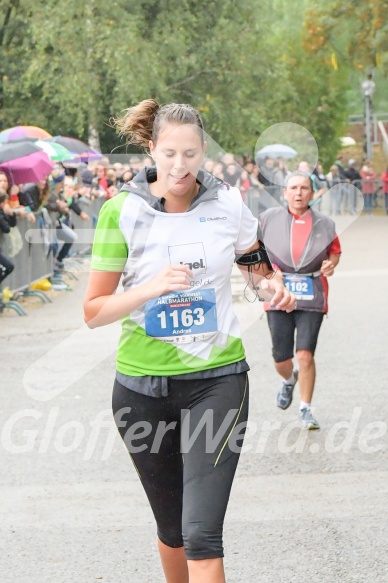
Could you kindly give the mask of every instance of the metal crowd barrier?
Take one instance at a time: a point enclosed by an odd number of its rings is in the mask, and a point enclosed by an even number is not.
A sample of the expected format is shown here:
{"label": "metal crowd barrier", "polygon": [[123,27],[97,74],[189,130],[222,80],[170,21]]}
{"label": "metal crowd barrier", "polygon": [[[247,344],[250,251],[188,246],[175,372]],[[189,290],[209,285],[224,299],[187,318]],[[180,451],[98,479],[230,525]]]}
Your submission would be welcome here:
{"label": "metal crowd barrier", "polygon": [[359,188],[363,194],[366,192],[373,194],[382,198],[381,195],[383,192],[383,181],[379,179],[367,180],[364,179],[360,181],[354,181],[353,184]]}
{"label": "metal crowd barrier", "polygon": [[[49,251],[49,242],[40,220],[41,212],[35,214],[37,222],[33,223],[28,222],[26,218],[18,218],[17,223],[23,242],[23,246],[20,252],[10,259],[15,266],[13,272],[0,284],[2,288],[9,287],[14,292],[19,292],[24,291],[32,284],[44,278],[52,276],[54,263],[53,256]],[[4,246],[4,236],[2,236],[0,245]]]}
{"label": "metal crowd barrier", "polygon": [[[352,183],[344,182],[338,185],[338,192],[336,206],[337,213],[340,212],[353,212],[362,210],[356,203],[356,198],[355,194],[358,190],[362,195],[362,204],[364,212],[379,213],[381,209],[385,208],[385,199],[383,190],[383,183],[381,179],[368,180],[362,179],[353,181]],[[357,198],[360,198],[359,194]]]}
{"label": "metal crowd barrier", "polygon": [[[385,197],[384,192],[383,181],[380,179],[376,179],[372,180],[362,180],[359,188],[363,194],[365,202],[364,207],[364,211],[368,206],[372,209],[372,213],[376,211],[379,213],[382,209],[387,210]],[[366,196],[369,195],[371,200],[367,203]]]}
{"label": "metal crowd barrier", "polygon": [[98,216],[102,206],[106,200],[104,197],[98,198],[91,200],[84,197],[81,197],[77,202],[81,209],[83,211],[89,216],[89,220],[85,221],[80,218],[75,212],[71,211],[71,222],[78,235],[79,240],[72,246],[71,251],[78,255],[86,255],[91,253],[92,245],[92,239],[89,235],[91,230],[95,228]]}
{"label": "metal crowd barrier", "polygon": [[[41,279],[50,278],[54,275],[54,256],[53,251],[57,243],[55,233],[56,214],[51,215],[44,210],[35,213],[36,223],[31,223],[25,218],[18,218],[17,227],[21,235],[23,244],[22,249],[12,258],[7,253],[8,248],[4,234],[0,233],[0,249],[10,260],[14,265],[14,270],[0,285],[0,298],[5,288],[9,288],[13,292],[12,300],[7,301],[4,305],[17,311],[19,315],[26,315],[25,311],[17,299],[24,295],[34,295],[38,297],[44,302],[51,302],[50,298],[41,290],[31,290],[30,286]],[[105,198],[90,200],[83,198],[77,201],[82,210],[88,214],[90,220],[84,221],[75,213],[71,212],[71,220],[80,240],[74,244],[71,249],[77,255],[84,255],[91,251],[93,238],[92,233],[95,227],[100,210],[105,201]],[[73,279],[77,279],[73,272],[67,272]]]}
{"label": "metal crowd barrier", "polygon": [[[23,246],[17,255],[9,258],[15,266],[13,271],[0,285],[0,290],[7,286],[15,292],[25,291],[30,285],[44,278],[52,277],[54,270],[54,259],[51,244],[55,238],[50,231],[55,228],[53,219],[51,228],[46,225],[41,211],[35,213],[36,223],[29,223],[26,218],[17,218],[17,225],[23,241]],[[88,221],[83,221],[76,213],[71,212],[71,220],[75,229],[79,234],[80,242],[75,243],[71,248],[78,254],[83,254],[91,249],[92,241],[90,231],[94,229],[99,212],[106,199],[101,198],[91,201],[82,198],[78,203],[83,211],[87,213],[90,217]],[[7,257],[4,234],[0,233],[0,248]],[[81,236],[84,230],[85,236]]]}

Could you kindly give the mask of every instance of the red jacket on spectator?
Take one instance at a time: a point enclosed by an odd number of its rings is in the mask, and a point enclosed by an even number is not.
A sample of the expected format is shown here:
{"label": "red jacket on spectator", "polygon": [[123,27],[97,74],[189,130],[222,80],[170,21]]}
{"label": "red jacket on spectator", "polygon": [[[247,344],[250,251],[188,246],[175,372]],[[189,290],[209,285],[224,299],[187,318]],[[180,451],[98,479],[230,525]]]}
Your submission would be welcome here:
{"label": "red jacket on spectator", "polygon": [[381,178],[382,182],[383,180],[383,188],[384,194],[388,194],[388,168],[382,173]]}
{"label": "red jacket on spectator", "polygon": [[373,194],[376,189],[375,183],[373,182],[376,178],[376,174],[370,166],[364,165],[360,171],[360,173],[362,180],[362,193],[365,195],[369,194]]}

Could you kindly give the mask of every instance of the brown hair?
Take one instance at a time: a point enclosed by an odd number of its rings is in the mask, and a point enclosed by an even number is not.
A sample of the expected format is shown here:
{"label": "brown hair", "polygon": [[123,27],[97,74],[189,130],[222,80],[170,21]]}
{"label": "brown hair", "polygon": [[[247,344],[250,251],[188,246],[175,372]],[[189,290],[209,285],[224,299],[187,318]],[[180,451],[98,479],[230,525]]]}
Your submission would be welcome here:
{"label": "brown hair", "polygon": [[123,117],[114,119],[114,124],[121,135],[127,137],[127,144],[134,144],[148,150],[150,139],[155,145],[163,123],[174,123],[178,125],[189,124],[196,125],[200,130],[201,141],[203,142],[203,123],[198,111],[189,104],[179,104],[173,103],[160,106],[154,99],[147,99],[128,109]]}
{"label": "brown hair", "polygon": [[50,194],[50,187],[48,177],[46,177],[45,184],[42,190],[38,189],[40,190],[40,200],[41,202],[47,200],[47,199]]}
{"label": "brown hair", "polygon": [[9,179],[7,175],[4,171],[0,171],[0,176],[2,175],[6,177],[8,183],[9,185]]}

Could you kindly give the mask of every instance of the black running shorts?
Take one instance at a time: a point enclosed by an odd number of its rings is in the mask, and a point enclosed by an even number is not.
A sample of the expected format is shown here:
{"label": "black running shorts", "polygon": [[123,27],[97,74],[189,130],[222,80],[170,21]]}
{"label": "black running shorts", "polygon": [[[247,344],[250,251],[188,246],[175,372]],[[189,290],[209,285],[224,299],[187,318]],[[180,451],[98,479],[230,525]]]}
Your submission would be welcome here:
{"label": "black running shorts", "polygon": [[156,398],[137,393],[123,386],[116,379],[113,391],[113,410],[116,423],[138,473],[156,519],[158,536],[164,544],[175,548],[184,546],[187,559],[209,559],[223,556],[222,534],[224,517],[244,435],[248,412],[248,378],[246,373],[197,380],[168,380],[169,389],[167,397]]}
{"label": "black running shorts", "polygon": [[289,313],[282,311],[276,311],[272,310],[267,312],[268,323],[272,339],[272,353],[275,362],[281,362],[290,359],[294,356],[294,344],[297,351],[306,350],[314,354],[316,348],[318,337],[324,314],[321,312],[296,310]]}

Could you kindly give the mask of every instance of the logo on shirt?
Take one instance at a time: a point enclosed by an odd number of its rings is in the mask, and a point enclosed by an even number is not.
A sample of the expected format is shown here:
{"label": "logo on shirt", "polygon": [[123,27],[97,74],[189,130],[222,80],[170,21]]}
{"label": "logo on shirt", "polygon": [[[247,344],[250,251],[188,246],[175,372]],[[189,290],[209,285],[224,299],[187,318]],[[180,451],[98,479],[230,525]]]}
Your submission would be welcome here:
{"label": "logo on shirt", "polygon": [[193,243],[171,246],[168,247],[170,262],[172,264],[179,263],[177,264],[187,265],[192,272],[194,276],[207,273],[207,262],[204,247],[202,241],[197,243]]}
{"label": "logo on shirt", "polygon": [[[205,268],[205,266],[203,262],[203,259],[198,260],[200,261],[196,261],[192,263],[191,262],[187,262],[185,263],[181,261],[180,264],[185,264],[189,266],[190,270],[206,269]],[[204,273],[205,271],[201,272]]]}
{"label": "logo on shirt", "polygon": [[227,217],[225,216],[223,217],[200,217],[200,222],[213,221],[227,220]]}

